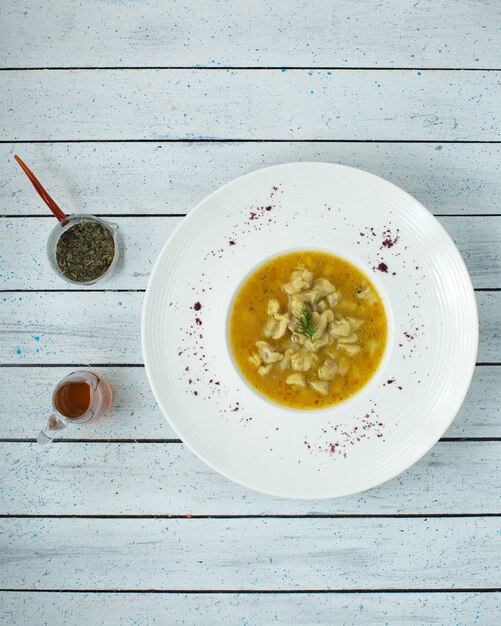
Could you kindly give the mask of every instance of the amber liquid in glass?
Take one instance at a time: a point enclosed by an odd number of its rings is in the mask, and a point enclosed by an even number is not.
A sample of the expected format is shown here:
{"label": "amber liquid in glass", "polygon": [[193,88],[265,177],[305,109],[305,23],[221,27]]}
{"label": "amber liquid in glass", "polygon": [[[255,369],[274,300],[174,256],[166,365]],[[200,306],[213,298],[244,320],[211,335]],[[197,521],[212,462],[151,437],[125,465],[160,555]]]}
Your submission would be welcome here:
{"label": "amber liquid in glass", "polygon": [[57,411],[69,419],[75,419],[80,417],[86,413],[90,406],[91,398],[91,390],[90,385],[86,382],[69,382],[64,384],[57,390],[54,401]]}
{"label": "amber liquid in glass", "polygon": [[93,372],[83,371],[72,373],[60,382],[53,395],[53,406],[58,413],[69,421],[84,422],[103,416],[109,409],[112,401],[112,391],[106,380],[98,376]]}
{"label": "amber liquid in glass", "polygon": [[54,411],[49,417],[46,427],[41,430],[37,439],[39,444],[44,445],[51,442],[68,423],[84,423],[104,415],[111,408],[112,398],[112,390],[105,379],[90,371],[78,371],[70,374],[60,381],[52,395],[52,406]]}

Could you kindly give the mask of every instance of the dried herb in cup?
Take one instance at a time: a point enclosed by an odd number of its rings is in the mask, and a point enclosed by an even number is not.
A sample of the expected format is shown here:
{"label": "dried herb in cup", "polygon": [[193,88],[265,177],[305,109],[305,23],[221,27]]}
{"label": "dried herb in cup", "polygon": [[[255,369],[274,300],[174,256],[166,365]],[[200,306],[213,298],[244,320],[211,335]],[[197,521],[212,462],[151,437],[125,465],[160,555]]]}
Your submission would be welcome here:
{"label": "dried herb in cup", "polygon": [[113,235],[110,229],[101,223],[92,221],[83,221],[67,229],[59,238],[56,248],[56,262],[61,272],[69,279],[78,282],[86,282],[95,280],[102,276],[109,268],[113,261],[115,254],[115,245]]}

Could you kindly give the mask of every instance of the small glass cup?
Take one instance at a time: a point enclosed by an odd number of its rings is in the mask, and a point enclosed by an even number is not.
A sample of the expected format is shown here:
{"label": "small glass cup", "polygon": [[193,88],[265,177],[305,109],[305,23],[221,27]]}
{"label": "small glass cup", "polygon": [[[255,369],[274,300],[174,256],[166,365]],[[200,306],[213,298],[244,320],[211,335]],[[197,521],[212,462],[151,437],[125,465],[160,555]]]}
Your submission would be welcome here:
{"label": "small glass cup", "polygon": [[[118,263],[119,257],[119,247],[118,225],[101,219],[91,215],[79,214],[70,215],[70,216],[55,225],[49,236],[47,244],[47,254],[49,262],[54,272],[66,281],[73,284],[82,285],[90,285],[109,277],[115,269]],[[75,281],[66,276],[60,269],[57,262],[56,253],[58,241],[64,232],[76,224],[86,222],[91,222],[98,223],[110,230],[113,236],[114,246],[114,258],[108,269],[103,274],[92,280],[88,281]]]}
{"label": "small glass cup", "polygon": [[105,379],[93,372],[87,371],[76,371],[62,379],[55,388],[52,397],[53,412],[50,416],[46,427],[40,431],[37,440],[39,444],[44,445],[51,442],[57,435],[59,431],[71,423],[81,424],[103,416],[111,408],[112,396],[112,390]]}

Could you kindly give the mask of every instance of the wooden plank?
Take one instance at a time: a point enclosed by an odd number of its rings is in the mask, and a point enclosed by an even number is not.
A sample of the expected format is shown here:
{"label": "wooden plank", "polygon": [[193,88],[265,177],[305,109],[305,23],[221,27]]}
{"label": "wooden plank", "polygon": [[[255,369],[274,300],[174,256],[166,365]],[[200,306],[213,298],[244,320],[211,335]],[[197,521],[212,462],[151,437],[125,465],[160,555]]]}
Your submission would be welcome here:
{"label": "wooden plank", "polygon": [[140,319],[143,294],[131,292],[117,294],[113,292],[80,292],[0,294],[0,327],[3,331],[0,335],[0,363],[79,363],[83,364],[142,363],[140,340]]}
{"label": "wooden plank", "polygon": [[[0,220],[0,286],[4,289],[79,289],[78,285],[70,285],[55,274],[49,267],[46,255],[46,242],[56,220],[41,218],[8,218]],[[110,289],[145,289],[154,263],[162,247],[182,218],[170,217],[120,217],[112,219],[120,228],[123,243],[122,262],[119,271],[101,286]],[[465,260],[475,288],[501,288],[501,217],[441,217],[440,221],[456,243]]]}
{"label": "wooden plank", "polygon": [[320,66],[501,67],[501,57],[496,42],[497,6],[495,1],[485,1],[480,4],[462,1],[454,4],[454,11],[447,2],[390,1],[383,3],[373,0],[360,4],[342,0],[312,0],[306,4],[281,1],[271,4],[263,0],[228,5],[221,0],[208,3],[188,2],[165,3],[157,0],[146,3],[135,0],[125,3],[103,3],[97,11],[92,1],[49,0],[41,5],[29,0],[21,6],[5,4],[2,8],[3,37],[0,43],[0,55],[3,67],[120,66],[178,66],[195,65],[220,66]]}
{"label": "wooden plank", "polygon": [[67,519],[55,518],[27,519],[5,518],[0,520],[3,548],[0,563],[0,588],[30,589],[109,590],[170,589],[174,590],[309,589],[387,589],[484,588],[494,584],[499,570],[499,546],[496,542],[496,532],[499,526],[497,518],[455,518],[453,525],[449,518],[347,519],[292,518],[288,519]]}
{"label": "wooden plank", "polygon": [[[8,218],[0,220],[0,285],[4,289],[79,289],[78,285],[69,284],[54,273],[49,266],[46,251],[47,239],[57,221],[40,217],[20,219]],[[130,218],[115,218],[109,221],[118,224],[121,235],[121,261],[117,272],[104,283],[94,287],[110,289],[145,289],[154,263],[162,247],[182,218],[178,217],[132,217]],[[501,218],[493,218],[498,219],[501,238]],[[484,234],[488,232],[488,224]]]}
{"label": "wooden plank", "polygon": [[[106,439],[134,440],[139,439],[168,439],[177,437],[161,413],[149,387],[144,368],[132,367],[99,367],[100,371],[110,383],[113,389],[113,407],[104,419],[61,431],[61,438]],[[72,367],[30,367],[29,374],[30,384],[36,391],[32,394],[26,394],[26,374],[16,367],[2,368],[0,372],[3,391],[3,406],[9,410],[0,410],[0,438],[35,438],[50,408],[50,399],[55,383],[70,372]],[[501,437],[501,367],[476,367],[472,383],[461,410],[446,433],[445,437]]]}
{"label": "wooden plank", "polygon": [[191,143],[168,142],[164,143],[98,143],[0,144],[0,215],[50,215],[49,209],[41,202],[13,159],[13,154],[19,153],[39,176],[50,192],[67,212],[86,212],[96,214],[184,214],[207,195],[226,182],[253,170],[283,162],[306,161],[337,162],[370,171],[395,183],[413,195],[435,214],[487,214],[500,212],[499,199],[501,192],[501,150],[498,144],[447,144],[371,143],[251,142],[247,143],[203,142]]}
{"label": "wooden plank", "polygon": [[354,496],[320,501],[300,501],[281,499],[256,493],[238,485],[214,472],[181,444],[137,444],[131,443],[55,444],[43,449],[32,443],[0,443],[0,473],[3,485],[0,494],[0,515],[128,515],[208,515],[389,514],[460,514],[501,513],[499,486],[501,442],[444,442],[438,444],[419,462],[400,476],[379,487]]}
{"label": "wooden plank", "polygon": [[[98,369],[109,382],[113,390],[113,405],[105,418],[61,431],[61,438],[110,439],[169,439],[178,438],[163,416],[153,396],[143,367],[112,367],[106,366]],[[50,400],[54,385],[75,367],[30,367],[29,375],[34,393],[27,395],[25,385],[25,373],[18,368],[0,368],[0,376],[4,401],[1,407],[9,407],[9,411],[0,409],[0,438],[35,438],[50,410]],[[483,395],[484,385],[479,388],[479,397],[491,407],[479,412],[471,411],[471,416],[473,432],[485,432],[501,434],[496,426],[497,409],[489,403],[489,397],[496,403],[495,398],[489,393],[495,383],[493,379],[487,382],[487,395]],[[493,368],[498,376],[501,383],[501,368]],[[479,368],[481,374],[488,368]],[[489,427],[486,422],[493,421]],[[485,422],[482,427],[478,422]]]}
{"label": "wooden plank", "polygon": [[[140,342],[140,316],[143,294],[134,292],[117,293],[111,292],[69,292],[0,293],[0,328],[4,329],[0,336],[0,364],[7,365],[34,364],[103,364],[107,365],[119,363],[138,364],[142,362]],[[481,362],[499,362],[501,353],[501,336],[499,332],[499,311],[501,307],[501,292],[476,292],[480,321],[480,342],[477,360]]]}
{"label": "wooden plank", "polygon": [[50,624],[54,626],[89,623],[95,626],[108,626],[112,624],[135,624],[140,614],[142,624],[168,624],[172,626],[202,623],[207,626],[219,626],[223,624],[240,624],[247,626],[262,624],[299,624],[303,626],[332,626],[333,622],[340,623],[336,616],[342,616],[342,624],[425,624],[436,626],[447,624],[481,624],[485,626],[499,626],[495,615],[501,612],[501,594],[493,592],[489,593],[343,593],[277,593],[258,594],[226,593],[222,594],[192,593],[68,593],[0,592],[0,606],[8,626],[24,626],[28,624]]}
{"label": "wooden plank", "polygon": [[501,337],[499,331],[499,312],[501,309],[501,292],[492,292],[490,293],[477,293],[476,296],[478,310],[480,331],[479,342],[479,348],[477,358],[477,362],[495,362],[499,363],[501,360]]}
{"label": "wooden plank", "polygon": [[475,288],[501,288],[501,217],[485,217],[469,218],[441,217],[439,220],[457,246],[464,260]]}
{"label": "wooden plank", "polygon": [[[69,284],[53,272],[47,260],[46,247],[49,234],[56,223],[54,219],[38,218],[14,219],[7,218],[0,220],[0,285],[4,289],[79,289],[78,285]],[[104,283],[94,287],[110,289],[145,289],[154,263],[162,247],[182,218],[170,217],[137,217],[135,218],[116,218],[109,220],[119,225],[122,245],[120,266],[117,272]],[[501,218],[493,218],[498,220],[501,239]],[[484,234],[488,232],[488,224]]]}
{"label": "wooden plank", "polygon": [[470,388],[463,404],[457,416],[445,434],[446,437],[500,437],[501,427],[501,367],[476,367]]}
{"label": "wooden plank", "polygon": [[[218,72],[207,70],[104,70],[99,72],[79,71],[21,71],[1,72],[0,106],[4,112],[0,125],[0,139],[9,141],[30,140],[167,139],[311,139],[500,140],[494,116],[501,94],[501,83],[495,73],[442,71],[400,71],[226,70]],[[64,94],[64,99],[55,98],[53,94]]]}

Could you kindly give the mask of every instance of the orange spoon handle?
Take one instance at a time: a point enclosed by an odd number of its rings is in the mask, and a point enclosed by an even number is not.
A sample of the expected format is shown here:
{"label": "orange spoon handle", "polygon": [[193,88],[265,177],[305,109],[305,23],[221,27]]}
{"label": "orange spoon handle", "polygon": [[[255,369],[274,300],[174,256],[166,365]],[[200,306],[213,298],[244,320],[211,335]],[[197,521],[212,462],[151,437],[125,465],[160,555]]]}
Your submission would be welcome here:
{"label": "orange spoon handle", "polygon": [[65,214],[47,192],[33,173],[26,165],[18,155],[14,155],[15,159],[24,171],[32,183],[39,195],[51,210],[59,221],[62,221],[68,217]]}

